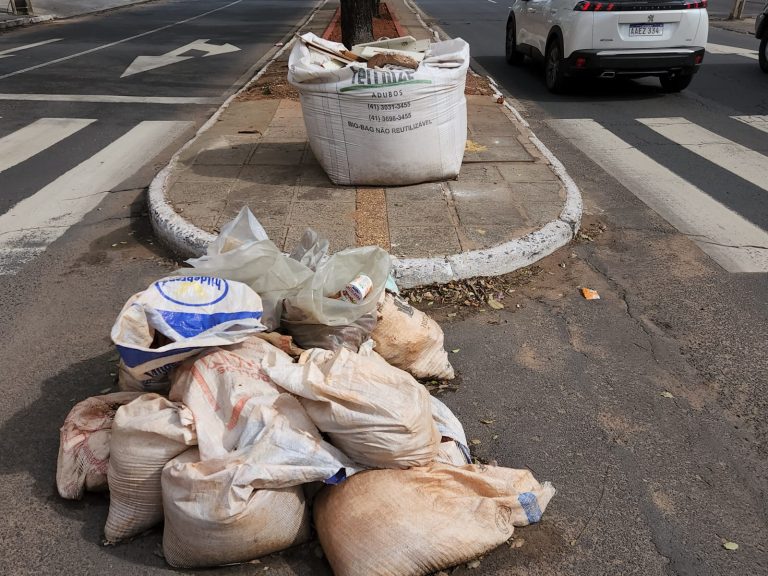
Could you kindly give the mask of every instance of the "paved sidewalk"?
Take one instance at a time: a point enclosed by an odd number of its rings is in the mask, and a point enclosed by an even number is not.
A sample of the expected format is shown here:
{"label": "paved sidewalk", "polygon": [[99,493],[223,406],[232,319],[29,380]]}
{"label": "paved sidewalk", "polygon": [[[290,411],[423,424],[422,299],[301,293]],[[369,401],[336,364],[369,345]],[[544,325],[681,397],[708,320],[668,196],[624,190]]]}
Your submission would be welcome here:
{"label": "paved sidewalk", "polygon": [[711,26],[727,30],[747,34],[754,35],[755,31],[755,17],[746,17],[739,20],[718,19],[714,18],[710,19],[710,24]]}
{"label": "paved sidewalk", "polygon": [[[471,276],[501,274],[532,263],[568,242],[577,229],[582,206],[578,191],[554,158],[542,147],[519,116],[491,96],[468,96],[468,141],[459,179],[400,187],[345,187],[332,184],[314,157],[307,140],[299,101],[284,99],[234,100],[211,126],[186,147],[153,184],[150,194],[150,210],[157,233],[182,256],[201,254],[206,243],[245,205],[253,211],[277,246],[289,252],[308,226],[330,239],[332,252],[359,245],[378,244],[398,258],[394,271],[404,287]],[[413,36],[429,37],[430,32],[420,27],[415,16],[400,2],[389,3]]]}
{"label": "paved sidewalk", "polygon": [[47,15],[43,15],[27,16],[8,13],[0,13],[0,30],[39,23],[53,20],[53,16]]}

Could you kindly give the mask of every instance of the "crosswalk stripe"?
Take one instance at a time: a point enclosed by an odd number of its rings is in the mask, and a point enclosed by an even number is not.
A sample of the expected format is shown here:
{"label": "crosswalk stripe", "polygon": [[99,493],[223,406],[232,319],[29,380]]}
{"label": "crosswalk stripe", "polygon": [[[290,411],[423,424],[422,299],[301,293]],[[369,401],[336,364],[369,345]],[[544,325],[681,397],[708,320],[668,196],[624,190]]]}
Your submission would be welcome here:
{"label": "crosswalk stripe", "polygon": [[84,215],[96,207],[113,188],[131,176],[193,124],[189,121],[144,121],[91,157],[67,172],[31,196],[21,201],[0,217],[0,275],[13,275],[25,263],[40,254],[50,244],[65,233],[67,229],[81,220]]}
{"label": "crosswalk stripe", "polygon": [[553,128],[580,149],[586,151],[592,159],[634,194],[684,234],[690,235],[700,248],[729,272],[768,272],[768,233],[721,204],[702,191],[652,159],[591,119],[563,119],[547,121]]}
{"label": "crosswalk stripe", "polygon": [[768,191],[768,157],[716,134],[685,119],[679,118],[653,118],[637,119],[642,123],[666,138],[745,180],[763,189]]}
{"label": "crosswalk stripe", "polygon": [[0,139],[0,172],[26,160],[82,129],[95,121],[94,119],[57,118],[42,118]]}
{"label": "crosswalk stripe", "polygon": [[759,59],[758,50],[747,49],[738,47],[709,43],[706,46],[706,51],[712,54],[725,55],[738,55],[757,60]]}
{"label": "crosswalk stripe", "polygon": [[750,116],[732,116],[732,118],[755,128],[764,132],[768,132],[768,115],[752,115]]}

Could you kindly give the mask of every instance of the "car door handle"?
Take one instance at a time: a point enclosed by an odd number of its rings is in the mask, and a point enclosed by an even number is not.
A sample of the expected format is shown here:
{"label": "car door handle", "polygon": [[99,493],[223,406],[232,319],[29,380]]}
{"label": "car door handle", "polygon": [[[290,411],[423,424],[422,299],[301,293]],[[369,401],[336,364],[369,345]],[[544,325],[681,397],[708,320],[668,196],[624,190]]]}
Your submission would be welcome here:
{"label": "car door handle", "polygon": [[535,13],[536,12],[535,8],[529,8],[528,7],[527,12],[531,13]]}

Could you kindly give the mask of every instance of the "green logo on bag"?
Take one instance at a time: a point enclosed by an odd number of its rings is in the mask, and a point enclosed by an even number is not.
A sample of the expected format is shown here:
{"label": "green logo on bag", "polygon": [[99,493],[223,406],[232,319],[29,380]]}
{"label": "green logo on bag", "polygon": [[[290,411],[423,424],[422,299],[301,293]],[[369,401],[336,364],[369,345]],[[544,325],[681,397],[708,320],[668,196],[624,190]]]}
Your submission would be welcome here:
{"label": "green logo on bag", "polygon": [[366,89],[386,88],[412,84],[432,84],[432,81],[427,79],[414,79],[415,71],[385,71],[373,69],[361,68],[354,68],[353,72],[352,85],[340,89],[340,92],[345,92]]}

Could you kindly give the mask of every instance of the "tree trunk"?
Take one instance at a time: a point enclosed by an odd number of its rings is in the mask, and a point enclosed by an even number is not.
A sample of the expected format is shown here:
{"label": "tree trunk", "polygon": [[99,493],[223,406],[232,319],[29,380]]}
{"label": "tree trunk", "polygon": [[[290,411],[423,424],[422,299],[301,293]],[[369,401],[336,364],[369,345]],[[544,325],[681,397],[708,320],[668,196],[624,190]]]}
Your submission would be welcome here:
{"label": "tree trunk", "polygon": [[354,45],[373,41],[373,14],[374,2],[371,0],[340,0],[342,41],[345,46],[349,49]]}

